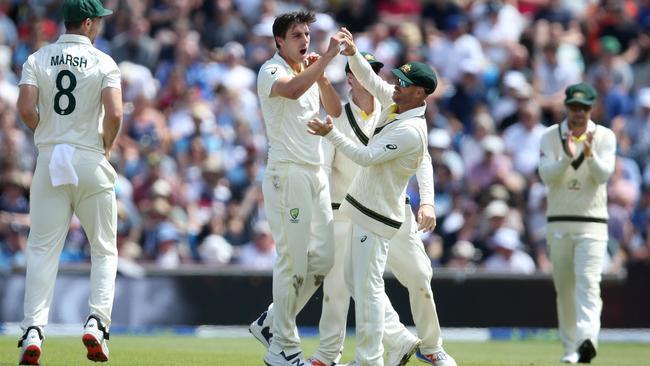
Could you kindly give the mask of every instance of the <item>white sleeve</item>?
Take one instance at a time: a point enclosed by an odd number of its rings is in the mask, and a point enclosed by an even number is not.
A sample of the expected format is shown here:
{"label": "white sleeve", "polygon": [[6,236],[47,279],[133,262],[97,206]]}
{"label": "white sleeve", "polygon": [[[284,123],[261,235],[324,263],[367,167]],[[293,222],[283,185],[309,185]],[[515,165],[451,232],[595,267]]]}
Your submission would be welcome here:
{"label": "white sleeve", "polygon": [[350,139],[335,128],[330,133],[325,136],[339,151],[356,163],[365,167],[382,163],[416,152],[420,149],[420,138],[417,132],[414,128],[407,126],[401,126],[396,128],[390,133],[372,139],[367,146],[357,144]]}
{"label": "white sleeve", "polygon": [[541,147],[539,167],[539,173],[543,182],[547,185],[559,180],[570,164],[572,160],[566,153],[561,153],[559,157],[554,151],[551,139],[556,138],[555,131],[550,132],[548,130],[543,136],[541,142]]}
{"label": "white sleeve", "polygon": [[102,89],[109,87],[119,89],[121,89],[121,72],[119,68],[115,62],[111,59],[106,63],[110,65],[102,81]]}
{"label": "white sleeve", "polygon": [[420,204],[428,204],[432,206],[434,205],[434,188],[433,171],[431,158],[427,149],[421,163],[416,172],[416,175],[419,189],[420,199]]}
{"label": "white sleeve", "polygon": [[258,93],[265,96],[269,97],[271,94],[272,88],[276,80],[283,76],[287,75],[285,68],[277,64],[274,63],[264,64],[260,70],[258,76]]}
{"label": "white sleeve", "polygon": [[364,87],[367,90],[375,97],[379,100],[383,108],[385,108],[393,103],[392,97],[394,90],[394,86],[388,83],[375,73],[369,63],[364,58],[358,50],[353,56],[349,56],[348,58],[350,69],[355,76]]}
{"label": "white sleeve", "polygon": [[613,132],[608,129],[604,129],[606,134],[601,143],[593,147],[592,152],[592,159],[586,159],[592,176],[596,181],[598,183],[602,184],[606,183],[609,178],[613,173],[615,165],[616,153],[616,138]]}
{"label": "white sleeve", "polygon": [[24,85],[22,84],[29,85],[38,86],[36,74],[35,64],[35,57],[32,53],[24,63],[22,69],[21,79],[18,85]]}

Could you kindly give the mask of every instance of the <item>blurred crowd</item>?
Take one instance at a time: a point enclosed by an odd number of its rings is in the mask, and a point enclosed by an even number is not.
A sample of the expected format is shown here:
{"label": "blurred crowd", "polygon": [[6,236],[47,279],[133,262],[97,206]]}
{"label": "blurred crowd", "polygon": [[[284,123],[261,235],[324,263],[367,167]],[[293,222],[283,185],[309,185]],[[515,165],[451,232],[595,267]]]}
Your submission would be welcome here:
{"label": "blurred crowd", "polygon": [[[409,61],[424,61],[435,67],[441,84],[428,102],[429,146],[434,166],[438,228],[423,238],[433,264],[462,270],[528,273],[551,270],[545,246],[545,189],[537,173],[540,139],[545,127],[564,120],[564,88],[582,80],[593,84],[600,94],[592,115],[595,121],[613,129],[619,142],[616,169],[608,184],[610,243],[604,273],[618,273],[631,261],[650,261],[650,0],[103,0],[105,6],[116,11],[104,24],[95,46],[112,56],[121,68],[125,109],[123,126],[110,160],[120,175],[115,186],[118,199],[118,246],[121,263],[158,265],[161,269],[203,264],[209,266],[232,264],[255,269],[271,269],[275,259],[274,245],[265,216],[260,181],[265,168],[267,145],[256,92],[256,70],[276,52],[271,27],[276,14],[305,8],[317,11],[317,21],[311,27],[311,49],[322,52],[333,32],[343,25],[353,32],[358,49],[371,52],[385,64],[384,76],[389,78],[391,68]],[[0,0],[0,272],[22,266],[29,224],[29,188],[36,156],[31,132],[19,121],[15,108],[22,64],[30,53],[55,40],[64,31],[59,0]],[[77,219],[73,221],[61,255],[61,263],[89,262],[89,244]],[[326,71],[344,101],[348,98],[344,71],[345,57],[339,56]],[[418,194],[416,181],[408,187],[412,203],[417,210]]]}

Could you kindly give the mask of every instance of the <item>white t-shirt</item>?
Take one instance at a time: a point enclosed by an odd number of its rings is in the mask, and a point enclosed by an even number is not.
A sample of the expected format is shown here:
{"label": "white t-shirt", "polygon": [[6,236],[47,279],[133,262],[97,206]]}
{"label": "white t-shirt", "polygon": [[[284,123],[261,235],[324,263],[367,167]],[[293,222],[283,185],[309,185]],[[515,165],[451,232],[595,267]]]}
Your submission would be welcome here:
{"label": "white t-shirt", "polygon": [[273,85],[278,78],[289,75],[293,76],[297,75],[280,55],[276,53],[273,58],[264,63],[260,69],[257,82],[257,89],[260,100],[262,113],[264,118],[269,145],[268,156],[269,162],[289,162],[301,164],[320,165],[323,159],[321,137],[310,135],[307,131],[307,122],[314,118],[319,116],[320,108],[320,94],[318,86],[315,82],[305,93],[295,100],[279,96],[270,96]]}
{"label": "white t-shirt", "polygon": [[20,84],[33,85],[39,88],[38,107],[40,118],[34,136],[36,147],[66,143],[82,149],[104,152],[102,136],[103,128],[104,109],[101,100],[102,89],[109,87],[121,89],[120,70],[112,58],[94,47],[87,36],[68,34],[64,34],[53,44],[44,47],[28,57],[24,64]]}

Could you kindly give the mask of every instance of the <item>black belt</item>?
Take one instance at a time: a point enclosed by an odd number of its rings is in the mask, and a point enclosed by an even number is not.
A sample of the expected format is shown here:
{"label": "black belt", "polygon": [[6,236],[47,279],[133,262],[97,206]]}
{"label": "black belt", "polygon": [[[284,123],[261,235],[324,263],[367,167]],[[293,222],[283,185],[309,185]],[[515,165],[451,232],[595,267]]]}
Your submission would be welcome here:
{"label": "black belt", "polygon": [[577,216],[566,215],[562,216],[551,216],[547,217],[547,222],[585,222],[600,223],[607,224],[609,221],[605,218],[586,217],[582,216]]}
{"label": "black belt", "polygon": [[[332,203],[331,206],[333,210],[338,210],[340,208],[341,204],[342,203]],[[405,203],[406,204],[410,204],[410,200],[409,196],[406,196]]]}

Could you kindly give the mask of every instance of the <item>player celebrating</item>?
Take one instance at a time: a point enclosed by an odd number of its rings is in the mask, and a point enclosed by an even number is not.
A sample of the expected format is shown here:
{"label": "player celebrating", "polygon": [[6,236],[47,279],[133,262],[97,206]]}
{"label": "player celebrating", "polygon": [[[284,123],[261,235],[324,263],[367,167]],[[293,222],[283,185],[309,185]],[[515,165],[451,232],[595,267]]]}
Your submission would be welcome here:
{"label": "player celebrating", "polygon": [[542,138],[539,171],[541,178],[548,188],[547,229],[547,241],[553,266],[553,278],[556,294],[560,338],[563,342],[564,352],[561,363],[588,363],[595,358],[602,306],[600,295],[601,272],[608,242],[607,182],[614,169],[616,145],[615,135],[611,130],[590,120],[592,106],[598,94],[592,86],[583,83],[569,86],[565,92],[565,103],[568,115],[565,121],[548,128]]}
{"label": "player celebrating", "polygon": [[20,341],[20,364],[38,366],[45,327],[48,322],[48,317],[60,255],[73,212],[78,216],[90,242],[92,263],[91,274],[90,315],[84,327],[83,341],[87,349],[87,358],[94,361],[107,361],[109,355],[107,343],[113,303],[117,260],[116,234],[117,214],[114,184],[117,175],[107,159],[122,121],[122,105],[120,72],[115,62],[92,45],[101,27],[102,17],[112,14],[111,10],[105,9],[99,0],[64,0],[62,10],[66,31],[54,44],[44,47],[28,57],[23,66],[17,108],[24,123],[33,131],[38,157],[30,192],[31,227],[26,250],[27,271],[24,304],[24,319],[21,325],[24,333]]}
{"label": "player celebrating", "polygon": [[328,179],[322,167],[323,156],[320,139],[309,135],[304,127],[307,122],[319,114],[321,102],[327,114],[340,115],[341,109],[338,96],[324,74],[325,67],[338,53],[344,34],[338,33],[331,38],[326,53],[321,56],[307,53],[310,43],[309,25],[316,20],[312,12],[295,12],[282,15],[276,18],[272,27],[278,52],[261,67],[258,78],[258,94],[269,140],[268,163],[263,182],[264,205],[279,255],[273,273],[273,302],[275,313],[271,329],[274,336],[263,361],[268,365],[275,366],[305,364],[301,354],[300,343],[295,321],[298,313],[319,286],[332,265],[334,252],[333,244],[332,215]]}
{"label": "player celebrating", "polygon": [[[316,118],[308,123],[310,133],[327,137],[337,149],[355,163],[362,166],[352,182],[339,211],[352,221],[348,259],[345,265],[345,280],[355,299],[357,338],[355,365],[383,365],[382,335],[384,331],[386,312],[386,296],[384,292],[383,273],[387,260],[389,239],[393,238],[405,220],[404,206],[406,185],[425,159],[427,146],[427,129],[424,114],[426,107],[425,99],[434,91],[437,85],[436,77],[430,67],[422,63],[412,62],[392,71],[401,84],[393,87],[386,83],[373,73],[361,54],[357,53],[350,33],[346,31],[348,45],[344,53],[349,56],[351,68],[361,84],[378,97],[379,101],[390,100],[394,102],[382,111],[378,118],[379,123],[374,132],[375,136],[365,146],[357,144],[334,127],[330,116],[324,124]],[[361,65],[365,66],[367,72],[359,72]]]}

